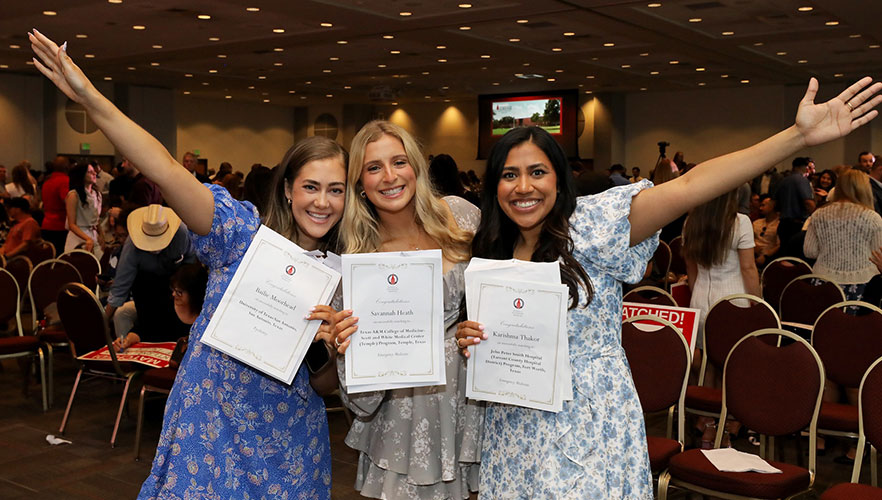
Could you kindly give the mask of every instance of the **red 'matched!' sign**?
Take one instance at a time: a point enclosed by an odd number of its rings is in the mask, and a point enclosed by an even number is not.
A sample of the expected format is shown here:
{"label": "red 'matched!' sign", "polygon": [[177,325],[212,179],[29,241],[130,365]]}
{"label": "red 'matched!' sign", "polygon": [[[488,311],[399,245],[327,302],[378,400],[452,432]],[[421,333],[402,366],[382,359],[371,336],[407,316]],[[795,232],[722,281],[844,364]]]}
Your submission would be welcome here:
{"label": "red 'matched!' sign", "polygon": [[[623,302],[623,313],[622,317],[623,321],[633,316],[648,315],[656,316],[662,319],[669,321],[680,330],[687,342],[691,350],[695,350],[695,340],[698,334],[697,330],[700,311],[699,309],[677,307],[651,304]],[[640,321],[639,324],[658,325],[658,323],[647,321]]]}
{"label": "red 'matched!' sign", "polygon": [[[137,343],[127,348],[122,353],[117,353],[116,357],[119,362],[133,362],[156,368],[164,368],[169,366],[169,361],[176,344],[175,342],[145,343]],[[106,346],[78,357],[77,359],[93,361],[112,361],[111,356]]]}

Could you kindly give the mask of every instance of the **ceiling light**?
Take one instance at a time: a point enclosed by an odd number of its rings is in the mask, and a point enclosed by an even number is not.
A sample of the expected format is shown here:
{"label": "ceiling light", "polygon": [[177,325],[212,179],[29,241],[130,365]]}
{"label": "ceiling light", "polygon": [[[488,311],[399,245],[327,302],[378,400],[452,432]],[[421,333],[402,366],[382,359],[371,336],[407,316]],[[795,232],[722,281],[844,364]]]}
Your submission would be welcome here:
{"label": "ceiling light", "polygon": [[437,62],[442,63],[446,63],[447,61],[447,59],[438,59]]}
{"label": "ceiling light", "polygon": [[695,68],[695,71],[699,72],[703,72],[706,71],[706,68],[702,67],[699,67]]}
{"label": "ceiling light", "polygon": [[377,67],[380,68],[385,68],[388,66],[384,64],[378,64]]}
{"label": "ceiling light", "polygon": [[122,2],[122,0],[108,0],[108,3],[115,4],[121,4]]}
{"label": "ceiling light", "polygon": [[339,57],[330,57],[329,60],[332,61],[339,61]]}
{"label": "ceiling light", "polygon": [[159,44],[155,44],[151,46],[154,49],[162,49],[163,47],[163,46]]}
{"label": "ceiling light", "polygon": [[622,63],[621,68],[626,69],[631,68],[631,65],[629,64],[623,64]]}
{"label": "ceiling light", "polygon": [[275,62],[272,64],[276,67],[280,67],[283,66],[283,63],[281,62]]}
{"label": "ceiling light", "polygon": [[747,84],[751,82],[747,79],[742,79],[744,80],[740,80],[740,83],[745,84]]}
{"label": "ceiling light", "polygon": [[616,44],[612,42],[608,42],[603,44],[604,47],[614,47],[615,45]]}
{"label": "ceiling light", "polygon": [[185,95],[189,95],[192,93],[189,91],[184,91],[183,94]]}
{"label": "ceiling light", "polygon": [[251,85],[247,87],[249,90],[253,90],[256,88],[252,85]]}
{"label": "ceiling light", "polygon": [[300,99],[303,100],[307,99],[307,96],[300,96]]}
{"label": "ceiling light", "polygon": [[0,64],[0,69],[8,69],[9,67],[8,65],[4,64]]}
{"label": "ceiling light", "polygon": [[466,31],[470,30],[472,28],[469,26],[461,26],[460,25],[459,30]]}
{"label": "ceiling light", "polygon": [[845,75],[841,73],[837,73],[833,75],[834,77],[839,78],[844,76]]}
{"label": "ceiling light", "polygon": [[557,47],[555,47],[551,49],[553,52],[560,52],[564,49]]}
{"label": "ceiling light", "polygon": [[220,38],[218,37],[211,37],[207,40],[214,42],[220,41]]}
{"label": "ceiling light", "polygon": [[529,67],[530,65],[530,63],[523,63],[524,68],[525,67]]}
{"label": "ceiling light", "polygon": [[827,26],[838,26],[839,24],[839,22],[837,21],[828,21],[824,24]]}
{"label": "ceiling light", "polygon": [[33,60],[31,60],[24,62],[28,65],[29,65],[33,66],[34,64]]}
{"label": "ceiling light", "polygon": [[21,48],[20,45],[14,44],[12,44],[8,46],[10,47],[8,48],[13,49],[19,49]]}
{"label": "ceiling light", "polygon": [[670,63],[668,64],[675,65],[679,64],[679,60],[672,60],[668,62]]}
{"label": "ceiling light", "polygon": [[592,94],[593,92],[589,90],[588,90],[583,93],[587,94]]}
{"label": "ceiling light", "polygon": [[291,94],[295,94],[296,92],[296,90],[289,90],[288,93]]}
{"label": "ceiling light", "polygon": [[849,38],[859,38],[863,35],[859,34],[853,34],[849,35]]}
{"label": "ceiling light", "polygon": [[127,69],[127,70],[132,71],[136,70],[136,67],[132,66],[128,66]]}
{"label": "ceiling light", "polygon": [[809,61],[803,59],[802,60],[798,60],[797,63],[800,64],[805,64]]}
{"label": "ceiling light", "polygon": [[704,82],[700,82],[699,81],[698,86],[704,86],[707,84]]}
{"label": "ceiling light", "polygon": [[871,49],[876,49],[880,48],[880,45],[878,44],[872,44],[867,47]]}
{"label": "ceiling light", "polygon": [[326,94],[325,97],[329,98],[333,98],[333,94]]}
{"label": "ceiling light", "polygon": [[227,95],[226,94],[225,99],[232,99],[232,96],[231,95]]}
{"label": "ceiling light", "polygon": [[400,12],[399,11],[399,16],[406,17],[412,16],[412,12],[404,11]]}
{"label": "ceiling light", "polygon": [[347,90],[351,89],[351,86],[347,85],[346,85],[342,87],[344,88],[343,89]]}
{"label": "ceiling light", "polygon": [[210,20],[211,18],[211,16],[206,14],[201,14],[197,16],[198,19],[203,20]]}
{"label": "ceiling light", "polygon": [[214,74],[218,72],[218,70],[216,69],[211,69],[210,68],[209,73]]}
{"label": "ceiling light", "polygon": [[[150,66],[156,67],[160,65],[160,63],[156,62],[152,62],[151,61]],[[88,55],[87,56],[88,58]]]}
{"label": "ceiling light", "polygon": [[757,46],[763,46],[764,44],[764,42],[756,42],[752,45],[759,47]]}
{"label": "ceiling light", "polygon": [[333,27],[333,24],[329,22],[323,22],[319,24],[321,25],[319,26],[328,28]]}
{"label": "ceiling light", "polygon": [[133,24],[132,29],[137,30],[144,30],[147,28],[143,25],[134,25]]}
{"label": "ceiling light", "polygon": [[112,79],[113,78],[109,76],[105,76],[103,79],[106,81],[111,81]]}
{"label": "ceiling light", "polygon": [[650,75],[659,75],[659,71],[652,71],[651,70]]}
{"label": "ceiling light", "polygon": [[210,85],[209,82],[202,82],[201,85],[205,86],[209,86]]}
{"label": "ceiling light", "polygon": [[276,28],[272,30],[274,34],[275,33],[280,34],[285,33],[285,29],[281,28]]}
{"label": "ceiling light", "polygon": [[813,10],[813,7],[809,6],[802,6],[797,9],[800,12],[809,12]]}
{"label": "ceiling light", "polygon": [[485,54],[484,54],[480,56],[483,59],[487,59],[491,58],[491,55]]}
{"label": "ceiling light", "polygon": [[554,78],[547,78],[547,81],[550,82],[554,82],[557,80]]}
{"label": "ceiling light", "polygon": [[662,4],[657,2],[653,3],[649,3],[647,6],[647,7],[652,8],[657,8],[662,6]]}
{"label": "ceiling light", "polygon": [[638,54],[642,57],[646,57],[650,55],[650,53],[646,52]]}
{"label": "ceiling light", "polygon": [[727,74],[721,74],[720,77],[723,78],[727,78],[730,76]]}
{"label": "ceiling light", "polygon": [[458,4],[458,7],[463,9],[467,9],[472,7],[472,4],[466,3],[462,3]]}
{"label": "ceiling light", "polygon": [[382,38],[385,39],[389,40],[394,39],[394,36],[392,35],[383,35]]}
{"label": "ceiling light", "polygon": [[247,7],[245,10],[249,12],[259,12],[261,8],[257,7]]}
{"label": "ceiling light", "polygon": [[575,33],[573,32],[565,32],[564,31],[563,36],[575,36]]}
{"label": "ceiling light", "polygon": [[265,80],[266,78],[266,76],[264,75],[259,75],[258,78],[260,80]]}
{"label": "ceiling light", "polygon": [[55,11],[47,10],[42,12],[43,14],[44,15],[49,16],[53,16],[57,15],[57,12]]}
{"label": "ceiling light", "polygon": [[558,73],[562,73],[565,71],[562,69],[556,69],[555,72]]}
{"label": "ceiling light", "polygon": [[649,90],[645,87],[642,87],[638,90],[643,91]]}
{"label": "ceiling light", "polygon": [[322,69],[323,73],[330,73],[333,71],[330,69]]}
{"label": "ceiling light", "polygon": [[95,58],[95,55],[93,54],[85,54],[84,57],[90,59]]}
{"label": "ceiling light", "polygon": [[184,75],[184,76],[188,78],[191,78],[195,75],[188,73]]}
{"label": "ceiling light", "polygon": [[786,56],[787,54],[787,52],[785,51],[780,51],[775,53],[777,54],[775,55],[782,56]]}
{"label": "ceiling light", "polygon": [[444,86],[443,85],[442,90],[449,90],[449,86]]}
{"label": "ceiling light", "polygon": [[348,44],[348,41],[344,40],[339,40],[335,43],[342,45]]}
{"label": "ceiling light", "polygon": [[76,34],[75,37],[79,39],[83,39],[88,38],[88,35],[86,34]]}
{"label": "ceiling light", "polygon": [[263,99],[263,101],[261,102],[265,103],[269,103],[271,102],[270,99]]}
{"label": "ceiling light", "polygon": [[520,42],[520,39],[518,38],[509,38],[508,41],[513,43]]}
{"label": "ceiling light", "polygon": [[305,81],[304,84],[307,85],[311,85],[312,82],[310,81]]}
{"label": "ceiling light", "polygon": [[275,52],[283,52],[285,48],[277,47],[272,50]]}
{"label": "ceiling light", "polygon": [[261,95],[266,96],[270,95],[269,94],[268,92],[262,92]]}
{"label": "ceiling light", "polygon": [[438,45],[437,44],[436,49],[438,49],[442,50],[448,48],[444,45]]}
{"label": "ceiling light", "polygon": [[734,34],[734,32],[732,31],[726,31],[721,33],[723,34],[721,35],[726,36],[733,36]]}
{"label": "ceiling light", "polygon": [[688,21],[691,23],[698,23],[702,21],[702,18],[690,18]]}

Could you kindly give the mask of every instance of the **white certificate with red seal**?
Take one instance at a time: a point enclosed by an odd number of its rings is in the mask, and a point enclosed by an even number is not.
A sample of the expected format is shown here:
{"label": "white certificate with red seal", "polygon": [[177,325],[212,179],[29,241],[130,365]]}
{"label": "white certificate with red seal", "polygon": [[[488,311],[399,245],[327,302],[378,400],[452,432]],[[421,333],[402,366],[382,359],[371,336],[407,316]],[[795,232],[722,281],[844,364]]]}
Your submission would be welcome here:
{"label": "white certificate with red seal", "polygon": [[442,254],[440,250],[410,252],[392,252],[342,255],[344,308],[353,310],[353,315],[359,318],[358,327],[345,354],[345,383],[347,392],[352,393],[423,386],[445,385],[446,381]]}
{"label": "white certificate with red seal", "polygon": [[293,381],[321,323],[317,320],[307,321],[305,317],[313,306],[329,303],[340,281],[340,274],[306,254],[304,250],[283,236],[262,225],[252,240],[200,340],[204,343],[272,377],[289,384]]}
{"label": "white certificate with red seal", "polygon": [[566,324],[566,311],[569,299],[568,288],[561,284],[547,284],[535,282],[481,278],[475,286],[474,296],[467,299],[470,305],[469,318],[484,325],[488,339],[469,348],[470,356],[467,365],[466,396],[471,399],[496,402],[555,412],[561,411],[565,392],[562,385],[571,383],[563,367],[569,360]]}

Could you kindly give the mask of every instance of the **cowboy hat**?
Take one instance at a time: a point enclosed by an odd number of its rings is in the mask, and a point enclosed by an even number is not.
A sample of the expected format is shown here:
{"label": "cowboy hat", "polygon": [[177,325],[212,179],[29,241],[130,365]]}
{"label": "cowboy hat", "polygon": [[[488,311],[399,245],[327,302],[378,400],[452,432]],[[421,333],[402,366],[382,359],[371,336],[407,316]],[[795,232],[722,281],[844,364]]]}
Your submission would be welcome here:
{"label": "cowboy hat", "polygon": [[127,220],[127,226],[131,240],[138,249],[145,251],[157,251],[165,249],[173,238],[181,222],[180,218],[172,209],[155,204],[133,210]]}

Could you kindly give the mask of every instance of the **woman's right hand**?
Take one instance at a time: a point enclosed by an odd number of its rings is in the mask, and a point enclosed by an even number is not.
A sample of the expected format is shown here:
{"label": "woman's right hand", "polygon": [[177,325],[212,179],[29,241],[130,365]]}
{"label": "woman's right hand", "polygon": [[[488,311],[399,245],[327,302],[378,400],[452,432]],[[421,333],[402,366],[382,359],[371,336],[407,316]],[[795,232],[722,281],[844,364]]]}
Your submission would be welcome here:
{"label": "woman's right hand", "polygon": [[335,342],[338,354],[344,354],[351,342],[350,336],[357,330],[357,323],[359,318],[352,316],[353,312],[350,308],[339,312],[334,316],[336,333]]}
{"label": "woman's right hand", "polygon": [[457,325],[457,330],[455,335],[457,347],[459,348],[463,356],[467,358],[470,356],[468,349],[469,346],[478,344],[483,340],[488,340],[488,334],[484,330],[484,326],[478,322],[472,321],[463,321]]}
{"label": "woman's right hand", "polygon": [[55,84],[67,97],[76,102],[82,104],[94,89],[94,87],[82,71],[66,53],[66,42],[60,47],[53,41],[35,29],[32,33],[28,33],[32,48],[37,57],[33,58],[34,63],[38,70]]}
{"label": "woman's right hand", "polygon": [[91,238],[87,238],[84,242],[83,247],[86,251],[91,253],[93,250],[94,246],[94,242]]}

